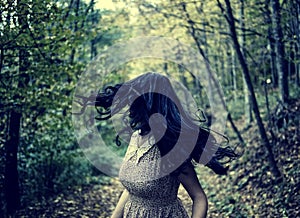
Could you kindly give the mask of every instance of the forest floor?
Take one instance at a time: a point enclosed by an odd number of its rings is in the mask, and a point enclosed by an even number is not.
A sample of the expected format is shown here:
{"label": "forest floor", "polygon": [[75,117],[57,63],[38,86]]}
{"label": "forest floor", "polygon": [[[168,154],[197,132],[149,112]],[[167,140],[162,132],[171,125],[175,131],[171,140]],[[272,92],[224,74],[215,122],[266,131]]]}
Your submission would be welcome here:
{"label": "forest floor", "polygon": [[[209,203],[209,208],[208,217],[300,217],[300,208],[299,204],[300,200],[300,134],[299,126],[300,112],[300,101],[298,100],[287,108],[279,105],[271,114],[272,122],[265,125],[269,133],[272,131],[277,140],[271,140],[276,161],[283,176],[279,179],[274,177],[270,169],[266,150],[260,141],[258,129],[255,125],[244,130],[243,135],[247,143],[247,147],[242,149],[244,150],[242,157],[232,162],[227,176],[218,176],[213,174],[208,168],[200,166],[197,169],[199,179],[207,195]],[[103,180],[100,184],[79,187],[75,187],[46,201],[46,203],[37,203],[18,212],[17,217],[101,217],[106,218],[110,216],[123,189],[123,187],[116,178]],[[191,201],[185,190],[181,187],[179,192],[179,196],[188,212],[191,214]],[[269,137],[272,138],[270,133]]]}
{"label": "forest floor", "polygon": [[[109,218],[111,215],[123,190],[123,186],[121,184],[117,179],[113,178],[108,182],[102,184],[90,186],[82,187],[78,187],[75,189],[59,195],[52,199],[47,201],[47,203],[36,204],[21,211],[19,211],[17,217],[26,217],[30,218],[37,217],[78,217],[85,218],[94,217]],[[191,202],[187,194],[184,189],[180,186],[179,196],[183,203],[186,209],[191,208]],[[187,211],[190,213],[192,212],[189,210]]]}

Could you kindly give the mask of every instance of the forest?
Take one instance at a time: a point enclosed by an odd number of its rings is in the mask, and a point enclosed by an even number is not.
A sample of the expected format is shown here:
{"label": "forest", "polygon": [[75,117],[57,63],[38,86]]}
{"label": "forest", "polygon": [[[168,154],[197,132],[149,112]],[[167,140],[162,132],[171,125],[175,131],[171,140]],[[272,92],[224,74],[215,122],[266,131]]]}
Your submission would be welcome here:
{"label": "forest", "polygon": [[[228,164],[229,170],[227,176],[218,176],[205,166],[197,166],[198,177],[208,198],[208,217],[300,217],[300,130],[300,0],[66,0],[1,0],[0,5],[0,207],[0,217],[110,217],[123,189],[117,177],[95,165],[98,149],[92,150],[93,156],[86,154],[81,138],[88,129],[84,124],[79,135],[74,122],[74,112],[78,112],[77,98],[79,92],[83,97],[92,89],[97,92],[100,85],[108,85],[122,82],[149,71],[161,73],[178,82],[189,91],[190,95],[207,118],[220,115],[213,113],[211,102],[215,98],[224,120],[224,133],[230,140],[229,144],[242,155]],[[195,51],[195,55],[205,63],[202,70],[210,74],[206,81],[201,80],[185,66],[176,63],[168,54],[148,57],[142,55],[138,59],[138,46],[122,51],[127,44],[134,43],[134,38],[146,42],[147,37],[157,37],[184,45]],[[112,154],[122,159],[127,146],[115,146],[114,123],[106,121],[97,125],[102,138]],[[95,72],[104,67],[101,57],[106,54],[111,55],[109,70],[103,77],[85,77],[88,72]],[[191,200],[182,186],[178,195],[191,215]],[[108,168],[113,166],[115,160],[108,156],[97,161]],[[206,88],[218,84],[212,94]],[[159,46],[153,47],[151,52],[164,50]],[[134,58],[120,60],[124,54]],[[178,47],[175,56],[180,54]],[[88,84],[88,88],[81,87]]]}

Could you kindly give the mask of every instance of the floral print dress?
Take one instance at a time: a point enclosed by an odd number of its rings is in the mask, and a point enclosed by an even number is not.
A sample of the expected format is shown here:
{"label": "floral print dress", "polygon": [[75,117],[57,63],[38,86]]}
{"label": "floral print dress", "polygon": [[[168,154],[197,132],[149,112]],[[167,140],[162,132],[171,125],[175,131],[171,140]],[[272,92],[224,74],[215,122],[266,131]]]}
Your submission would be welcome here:
{"label": "floral print dress", "polygon": [[141,136],[135,131],[132,136],[122,165],[120,169],[119,176],[120,180],[123,185],[129,192],[129,200],[125,203],[123,218],[187,218],[189,217],[180,200],[177,196],[178,190],[180,183],[177,177],[172,175],[168,175],[160,176],[160,153],[158,148],[154,143],[154,139],[150,137],[146,138]]}

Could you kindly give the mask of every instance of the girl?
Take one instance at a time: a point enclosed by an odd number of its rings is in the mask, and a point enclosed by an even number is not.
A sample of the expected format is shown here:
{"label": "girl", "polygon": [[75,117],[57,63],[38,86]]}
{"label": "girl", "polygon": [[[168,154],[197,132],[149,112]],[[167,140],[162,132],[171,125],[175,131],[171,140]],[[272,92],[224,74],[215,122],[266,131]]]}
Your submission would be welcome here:
{"label": "girl", "polygon": [[119,179],[125,188],[113,213],[112,218],[124,217],[129,218],[163,218],[167,217],[174,218],[187,218],[188,215],[177,195],[179,185],[182,184],[193,201],[192,218],[206,217],[208,207],[207,198],[200,184],[194,169],[192,162],[201,163],[212,169],[216,173],[222,175],[226,174],[227,169],[219,163],[220,159],[227,157],[231,159],[238,157],[230,147],[221,148],[208,129],[201,127],[183,107],[178,98],[168,78],[160,74],[154,73],[146,73],[130,81],[105,88],[103,92],[98,93],[95,104],[99,116],[95,119],[102,120],[108,119],[119,113],[123,113],[123,128],[116,138],[117,145],[121,144],[119,134],[127,134],[131,136],[128,148],[122,165],[119,172]]}

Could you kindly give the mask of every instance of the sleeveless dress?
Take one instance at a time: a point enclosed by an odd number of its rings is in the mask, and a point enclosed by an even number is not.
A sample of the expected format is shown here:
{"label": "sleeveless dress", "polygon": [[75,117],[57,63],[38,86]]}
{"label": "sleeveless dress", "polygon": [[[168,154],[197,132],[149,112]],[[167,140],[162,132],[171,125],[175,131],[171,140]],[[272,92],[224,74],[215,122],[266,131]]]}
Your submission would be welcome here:
{"label": "sleeveless dress", "polygon": [[129,191],[129,198],[124,207],[124,211],[123,218],[187,218],[189,217],[180,200],[177,196],[178,190],[180,183],[177,177],[172,175],[165,175],[160,176],[160,153],[158,148],[154,143],[154,139],[150,137],[146,138],[141,137],[137,132],[134,132],[131,138],[123,163],[121,166],[119,174],[119,178],[124,187]]}

